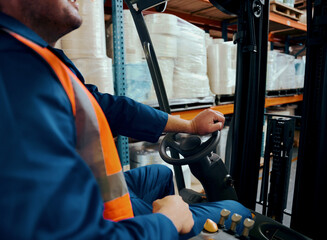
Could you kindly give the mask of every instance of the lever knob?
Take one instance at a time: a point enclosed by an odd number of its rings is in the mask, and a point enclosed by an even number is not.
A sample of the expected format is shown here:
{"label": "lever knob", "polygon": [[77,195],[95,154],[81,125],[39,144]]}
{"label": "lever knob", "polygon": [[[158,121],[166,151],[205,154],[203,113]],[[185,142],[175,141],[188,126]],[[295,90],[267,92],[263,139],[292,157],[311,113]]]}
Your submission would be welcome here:
{"label": "lever knob", "polygon": [[242,234],[243,237],[247,238],[249,235],[249,231],[253,228],[255,221],[251,219],[247,218],[246,218],[243,223],[244,227]]}
{"label": "lever knob", "polygon": [[230,229],[230,232],[234,233],[236,232],[236,228],[240,221],[241,221],[242,217],[242,216],[236,213],[234,213],[231,218],[232,221]]}
{"label": "lever knob", "polygon": [[224,181],[226,186],[229,187],[231,186],[232,188],[234,185],[234,181],[232,177],[231,177],[228,173],[225,177]]}
{"label": "lever knob", "polygon": [[218,224],[219,228],[225,228],[225,222],[226,220],[229,216],[231,212],[230,211],[226,209],[222,209],[220,213],[221,217]]}

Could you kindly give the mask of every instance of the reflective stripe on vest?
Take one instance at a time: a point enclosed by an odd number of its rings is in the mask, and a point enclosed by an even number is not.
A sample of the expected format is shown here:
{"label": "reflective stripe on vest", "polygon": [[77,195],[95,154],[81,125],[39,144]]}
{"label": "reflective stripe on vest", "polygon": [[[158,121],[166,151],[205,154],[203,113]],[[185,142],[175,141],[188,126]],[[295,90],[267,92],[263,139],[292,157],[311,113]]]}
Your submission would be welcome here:
{"label": "reflective stripe on vest", "polygon": [[75,119],[77,138],[76,149],[80,155],[88,165],[92,171],[100,187],[102,196],[104,203],[104,208],[103,215],[105,219],[109,219],[115,221],[133,217],[133,213],[127,186],[122,169],[117,151],[109,125],[103,112],[95,99],[70,69],[54,54],[49,49],[44,48],[25,38],[15,33],[6,30],[7,32],[39,54],[50,66],[56,74],[62,85],[71,103],[72,109]]}

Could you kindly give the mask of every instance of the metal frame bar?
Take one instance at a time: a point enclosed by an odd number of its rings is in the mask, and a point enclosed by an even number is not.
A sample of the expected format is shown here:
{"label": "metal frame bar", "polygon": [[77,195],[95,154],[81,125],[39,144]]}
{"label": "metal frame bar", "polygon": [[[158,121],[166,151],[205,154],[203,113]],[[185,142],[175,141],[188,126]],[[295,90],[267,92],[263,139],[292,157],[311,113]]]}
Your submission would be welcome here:
{"label": "metal frame bar", "polygon": [[[119,96],[125,96],[126,92],[125,66],[125,60],[124,37],[124,33],[123,10],[123,0],[112,0],[112,11],[113,33],[113,43],[114,51],[113,64],[114,82],[115,94]],[[129,149],[128,138],[124,136],[119,135],[117,139],[117,148],[118,152],[121,162],[122,166],[129,165]]]}
{"label": "metal frame bar", "polygon": [[234,122],[232,128],[232,144],[231,167],[231,174],[235,181],[235,186],[240,202],[250,209],[255,209],[260,162],[262,135],[264,113],[265,95],[268,33],[269,11],[269,1],[263,1],[261,17],[255,17],[252,11],[253,1],[248,0],[241,3],[241,10],[238,19],[238,31],[236,41],[238,41],[237,60],[237,71],[235,95],[234,116]]}
{"label": "metal frame bar", "polygon": [[[168,99],[165,88],[160,69],[156,55],[153,46],[152,41],[143,17],[142,10],[135,7],[135,3],[142,2],[135,0],[125,0],[128,7],[131,12],[143,48],[148,65],[156,94],[158,100],[159,106],[161,110],[170,114],[171,112]],[[176,181],[177,187],[179,191],[185,188],[185,183],[183,173],[181,166],[174,166],[175,177]],[[177,151],[171,149],[171,154],[173,158],[179,158],[179,155]],[[165,2],[165,0],[160,1],[156,0],[153,3],[158,4],[158,2]]]}

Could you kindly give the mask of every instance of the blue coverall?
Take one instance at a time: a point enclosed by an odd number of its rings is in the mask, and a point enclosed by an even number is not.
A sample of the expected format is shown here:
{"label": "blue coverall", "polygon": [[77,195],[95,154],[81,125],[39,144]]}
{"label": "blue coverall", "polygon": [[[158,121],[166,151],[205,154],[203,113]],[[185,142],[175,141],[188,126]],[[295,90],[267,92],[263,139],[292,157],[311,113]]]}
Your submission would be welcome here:
{"label": "blue coverall", "polygon": [[[171,221],[163,214],[152,214],[151,201],[173,193],[172,174],[168,168],[157,165],[132,170],[125,173],[126,179],[130,192],[135,218],[125,220],[117,223],[102,219],[103,204],[98,186],[90,169],[75,150],[76,136],[75,122],[69,100],[61,84],[47,63],[37,54],[4,31],[0,29],[0,235],[2,239],[149,239],[176,239],[180,237]],[[88,89],[98,101],[107,118],[113,133],[153,142],[157,141],[163,130],[168,118],[167,114],[124,97],[120,97],[99,93],[94,85],[87,85]],[[190,206],[195,222],[192,232],[182,238],[187,238],[199,232],[202,228],[204,222],[208,217],[218,222],[220,209],[225,208],[249,218],[251,213],[239,203],[232,201],[215,202]],[[34,32],[16,20],[0,12],[0,28],[8,29],[19,34],[41,46],[49,48],[53,52],[84,82],[83,77],[63,52],[52,48]]]}

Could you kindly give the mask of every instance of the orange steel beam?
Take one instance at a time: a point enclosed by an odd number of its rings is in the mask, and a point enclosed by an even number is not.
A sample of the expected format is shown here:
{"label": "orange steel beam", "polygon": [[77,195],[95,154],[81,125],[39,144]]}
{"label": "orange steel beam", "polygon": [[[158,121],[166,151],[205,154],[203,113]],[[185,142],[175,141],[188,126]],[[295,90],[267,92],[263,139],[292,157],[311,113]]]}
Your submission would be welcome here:
{"label": "orange steel beam", "polygon": [[306,24],[299,22],[296,21],[286,17],[284,17],[273,12],[270,12],[269,16],[269,20],[283,25],[287,26],[291,28],[293,28],[304,31],[307,31],[307,27]]}
{"label": "orange steel beam", "polygon": [[[267,97],[265,101],[265,108],[272,106],[285,104],[299,102],[303,100],[303,94],[298,95],[281,97]],[[190,120],[194,118],[197,114],[206,109],[207,108],[203,108],[199,109],[187,110],[184,111],[172,112],[172,115],[179,116],[183,119]],[[209,107],[212,109],[220,112],[224,114],[224,115],[233,114],[234,106],[234,104],[223,104],[221,105]]]}

